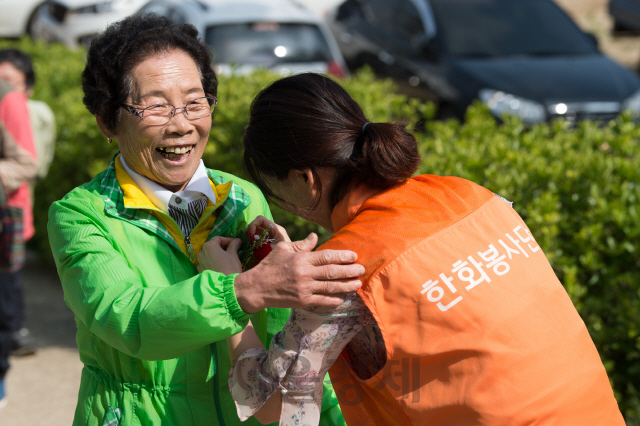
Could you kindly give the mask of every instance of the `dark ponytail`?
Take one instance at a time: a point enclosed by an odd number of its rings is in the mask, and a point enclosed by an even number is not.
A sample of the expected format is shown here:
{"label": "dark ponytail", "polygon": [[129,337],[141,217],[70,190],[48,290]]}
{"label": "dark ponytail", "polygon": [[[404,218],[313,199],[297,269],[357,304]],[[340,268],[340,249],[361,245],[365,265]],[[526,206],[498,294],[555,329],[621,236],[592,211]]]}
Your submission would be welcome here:
{"label": "dark ponytail", "polygon": [[[329,200],[332,208],[353,188],[363,183],[375,188],[386,189],[412,176],[419,166],[420,158],[415,138],[406,129],[404,123],[369,123],[360,107],[339,84],[322,75],[307,73],[284,78],[277,81],[262,91],[252,102],[249,123],[245,131],[243,164],[249,174],[266,196],[276,198],[266,182],[270,179],[285,179],[291,169],[302,170],[309,168],[319,183],[318,169],[324,167],[333,168],[336,174]],[[319,188],[319,198],[323,189]]]}

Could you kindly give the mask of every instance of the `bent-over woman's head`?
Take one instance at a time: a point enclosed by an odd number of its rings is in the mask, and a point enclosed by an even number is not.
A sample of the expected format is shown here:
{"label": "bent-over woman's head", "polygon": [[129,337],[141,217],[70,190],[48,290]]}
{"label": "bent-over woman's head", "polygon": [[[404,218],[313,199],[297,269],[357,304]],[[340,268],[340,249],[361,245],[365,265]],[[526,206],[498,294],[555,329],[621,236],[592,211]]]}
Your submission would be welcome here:
{"label": "bent-over woman's head", "polygon": [[[319,201],[325,196],[330,211],[350,190],[362,183],[374,188],[386,189],[410,177],[417,169],[420,159],[416,141],[402,123],[369,123],[361,108],[339,84],[322,75],[307,73],[280,79],[259,93],[251,105],[250,120],[244,136],[244,167],[265,195],[276,199],[286,208],[300,215],[303,210],[314,209]],[[304,205],[281,195],[277,188],[279,184],[289,178],[292,170],[309,170],[311,176],[318,184],[318,190],[311,205]]]}

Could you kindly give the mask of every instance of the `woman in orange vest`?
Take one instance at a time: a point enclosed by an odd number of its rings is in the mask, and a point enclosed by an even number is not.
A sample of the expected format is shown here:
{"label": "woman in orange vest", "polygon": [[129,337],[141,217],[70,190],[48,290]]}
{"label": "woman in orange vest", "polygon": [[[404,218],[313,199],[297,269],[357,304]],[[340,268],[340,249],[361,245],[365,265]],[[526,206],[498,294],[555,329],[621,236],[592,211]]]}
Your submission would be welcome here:
{"label": "woman in orange vest", "polygon": [[[254,415],[262,422],[281,421],[280,425],[317,424],[322,388],[318,383],[328,369],[347,423],[352,425],[624,425],[602,362],[581,318],[525,223],[507,202],[481,186],[460,178],[423,175],[411,178],[420,163],[416,139],[399,123],[370,123],[356,102],[335,82],[318,74],[304,74],[281,79],[262,91],[254,101],[244,139],[244,165],[264,194],[277,200],[286,209],[334,233],[331,239],[319,249],[347,249],[355,251],[366,271],[361,289],[333,311],[294,310],[285,328],[275,336],[267,352],[250,328],[228,340],[234,366],[229,382],[241,419]],[[267,228],[275,241],[289,239],[283,229],[263,218],[249,226],[253,234]],[[219,250],[230,242],[217,239],[209,246],[221,252],[220,262],[238,262],[234,255]]]}

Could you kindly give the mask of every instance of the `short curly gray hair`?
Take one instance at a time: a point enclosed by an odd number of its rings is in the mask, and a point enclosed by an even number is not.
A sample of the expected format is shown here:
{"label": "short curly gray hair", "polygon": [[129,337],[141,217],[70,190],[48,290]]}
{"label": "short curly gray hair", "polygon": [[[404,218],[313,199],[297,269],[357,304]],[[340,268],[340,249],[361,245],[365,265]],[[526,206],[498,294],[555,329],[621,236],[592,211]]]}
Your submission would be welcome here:
{"label": "short curly gray hair", "polygon": [[83,102],[90,112],[101,117],[109,130],[114,131],[121,116],[121,107],[132,90],[131,72],[136,65],[151,56],[180,49],[191,57],[198,68],[205,93],[212,96],[217,96],[217,77],[212,67],[212,57],[210,49],[200,40],[198,32],[194,26],[186,24],[177,24],[167,18],[152,14],[143,14],[129,17],[110,25],[104,32],[93,40],[87,55],[87,63],[82,75],[82,85],[84,93]]}

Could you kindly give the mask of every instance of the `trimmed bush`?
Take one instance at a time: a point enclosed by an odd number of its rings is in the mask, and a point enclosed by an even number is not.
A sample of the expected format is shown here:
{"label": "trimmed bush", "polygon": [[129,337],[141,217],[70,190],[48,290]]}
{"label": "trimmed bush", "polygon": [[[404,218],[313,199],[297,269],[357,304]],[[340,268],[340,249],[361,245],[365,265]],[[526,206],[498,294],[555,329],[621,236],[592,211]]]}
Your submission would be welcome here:
{"label": "trimmed bush", "polygon": [[[629,425],[640,425],[640,210],[640,127],[627,115],[605,125],[585,121],[570,129],[562,122],[525,127],[518,119],[508,117],[499,125],[484,107],[478,104],[470,107],[464,124],[454,121],[420,123],[421,132],[416,134],[423,156],[420,173],[460,176],[476,182],[514,202],[514,207],[526,221],[585,322],[604,362],[621,408]],[[38,80],[34,98],[46,101],[56,113],[59,134],[55,159],[47,178],[37,185],[35,211],[37,233],[31,244],[45,257],[50,256],[46,230],[47,211],[50,204],[106,167],[117,149],[116,144],[109,146],[83,105],[80,83],[84,51],[70,51],[59,45],[46,45],[23,40],[17,42],[0,42],[0,48],[12,45],[27,51],[34,58]],[[205,165],[246,177],[241,168],[241,135],[247,121],[250,102],[258,91],[277,78],[265,72],[258,72],[245,77],[225,76],[220,79],[219,102],[209,143],[204,156]],[[434,116],[434,107],[399,95],[392,82],[376,80],[370,71],[363,70],[344,83],[372,122],[406,120],[411,129],[423,118]],[[323,240],[329,236],[317,227],[274,208],[275,219],[289,230],[292,238],[303,238],[310,231],[318,232]]]}

